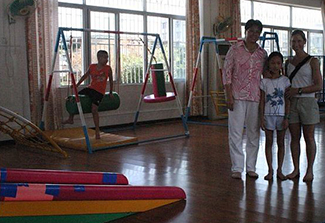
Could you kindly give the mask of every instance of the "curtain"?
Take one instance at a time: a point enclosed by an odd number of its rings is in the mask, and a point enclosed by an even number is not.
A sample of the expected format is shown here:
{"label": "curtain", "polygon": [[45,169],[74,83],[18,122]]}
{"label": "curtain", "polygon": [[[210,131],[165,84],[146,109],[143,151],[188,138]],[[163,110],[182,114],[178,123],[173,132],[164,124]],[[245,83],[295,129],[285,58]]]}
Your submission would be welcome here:
{"label": "curtain", "polygon": [[[241,25],[240,4],[240,0],[219,0],[219,10],[218,17],[216,20],[222,21],[228,18],[231,18],[232,24],[227,30],[219,34],[218,34],[217,38],[236,38],[234,37],[240,38],[241,36]],[[217,80],[217,86],[216,86],[218,91],[223,91],[223,87],[221,74],[218,67],[215,69],[218,71]],[[223,62],[222,65],[223,67]]]}
{"label": "curtain", "polygon": [[[36,1],[37,5],[34,16],[29,17],[26,22],[28,69],[29,88],[30,100],[31,121],[37,125],[39,125],[41,119],[42,113],[43,102],[49,76],[51,71],[52,59],[56,37],[58,29],[58,0],[49,0],[45,1]],[[46,129],[56,129],[61,127],[62,108],[61,107],[62,102],[58,88],[59,84],[59,78],[57,74],[53,78],[48,106],[45,119]]]}
{"label": "curtain", "polygon": [[219,0],[219,18],[224,19],[225,19],[230,17],[232,21],[232,25],[229,29],[222,33],[219,34],[221,35],[217,37],[219,38],[224,38],[241,37],[241,24],[240,5],[240,0]]}
{"label": "curtain", "polygon": [[[200,33],[199,10],[199,0],[188,0],[186,3],[186,90],[186,102],[188,101],[192,83],[195,64],[198,56],[200,41]],[[197,76],[195,87],[193,91],[193,97],[191,107],[191,115],[195,116],[203,114],[203,103],[202,99],[194,96],[202,96],[201,77],[199,69]]]}

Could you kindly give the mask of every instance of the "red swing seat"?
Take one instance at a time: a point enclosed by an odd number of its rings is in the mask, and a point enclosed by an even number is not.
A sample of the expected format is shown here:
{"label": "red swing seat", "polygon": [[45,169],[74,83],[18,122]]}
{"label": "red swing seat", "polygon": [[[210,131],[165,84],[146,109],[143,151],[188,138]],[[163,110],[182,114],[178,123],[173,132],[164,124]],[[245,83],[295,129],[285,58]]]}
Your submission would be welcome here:
{"label": "red swing seat", "polygon": [[167,92],[166,95],[167,96],[155,97],[154,94],[149,95],[145,96],[143,100],[145,101],[143,102],[150,103],[156,103],[172,101],[172,100],[176,99],[174,92]]}
{"label": "red swing seat", "polygon": [[157,63],[159,64],[152,64],[151,66],[153,90],[153,94],[148,95],[143,98],[144,102],[149,103],[157,103],[171,101],[175,99],[176,99],[175,94],[174,92],[166,92],[165,85],[165,79],[164,75],[163,64],[161,63]]}

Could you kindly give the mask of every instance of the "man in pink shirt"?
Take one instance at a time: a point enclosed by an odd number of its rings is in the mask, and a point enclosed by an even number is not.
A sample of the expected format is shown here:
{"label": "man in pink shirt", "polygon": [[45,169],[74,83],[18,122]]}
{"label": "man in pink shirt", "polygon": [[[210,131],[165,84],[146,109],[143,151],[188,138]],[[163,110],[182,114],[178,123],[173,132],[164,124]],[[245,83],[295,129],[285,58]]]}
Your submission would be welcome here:
{"label": "man in pink shirt", "polygon": [[232,173],[232,178],[241,179],[241,175],[244,170],[245,164],[245,156],[243,150],[243,128],[246,127],[247,142],[246,143],[246,170],[247,176],[254,178],[259,178],[256,172],[256,164],[259,145],[259,133],[258,112],[260,96],[260,91],[259,87],[265,61],[267,57],[266,51],[259,46],[257,42],[262,31],[263,26],[260,21],[251,19],[246,22],[245,29],[245,37],[244,41],[239,42],[231,47],[228,52],[225,59],[223,75],[223,83],[225,87],[226,99],[228,110],[228,114],[229,146],[232,165],[231,169]]}

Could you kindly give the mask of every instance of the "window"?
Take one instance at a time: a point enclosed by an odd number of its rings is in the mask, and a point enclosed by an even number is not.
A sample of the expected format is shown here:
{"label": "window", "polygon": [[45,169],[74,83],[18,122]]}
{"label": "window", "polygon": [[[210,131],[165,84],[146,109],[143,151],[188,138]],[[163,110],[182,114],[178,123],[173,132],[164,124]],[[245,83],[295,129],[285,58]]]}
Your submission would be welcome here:
{"label": "window", "polygon": [[293,7],[292,12],[292,18],[293,16],[292,22],[292,26],[296,28],[314,29],[321,30],[323,29],[322,21],[321,12],[320,10],[316,10],[301,8]]}
{"label": "window", "polygon": [[[158,33],[160,36],[165,52],[167,59],[169,56],[169,22],[167,18],[149,16],[148,19],[148,32],[151,33]],[[164,58],[161,50],[159,44],[157,44],[157,48],[154,56],[156,57],[157,62],[164,62]],[[150,40],[148,44],[150,50],[154,44],[154,38],[150,38]]]}
{"label": "window", "polygon": [[324,42],[323,38],[323,34],[319,33],[315,33],[311,32],[308,39],[309,44],[310,48],[309,52],[310,54],[318,56],[317,58],[319,59],[320,65],[320,70],[322,74],[324,70],[324,61],[323,50],[322,52]]}
{"label": "window", "polygon": [[[134,84],[143,82],[145,70],[150,56],[150,51],[154,42],[154,37],[140,34],[143,33],[158,33],[162,41],[165,53],[174,78],[185,79],[185,15],[185,6],[186,0],[77,0],[59,0],[59,26],[64,27],[83,28],[87,29],[104,30],[139,33],[139,35],[95,32],[78,32],[73,34],[73,39],[79,47],[73,47],[79,50],[73,54],[78,55],[78,63],[80,74],[82,74],[89,64],[97,61],[96,54],[99,49],[107,50],[109,54],[109,63],[112,67],[114,76],[114,80],[122,84]],[[158,44],[155,55],[158,61],[163,61],[163,55]],[[68,84],[68,74],[62,74],[61,85]],[[66,66],[67,59],[62,58],[61,67]],[[70,36],[67,32],[66,36]]]}
{"label": "window", "polygon": [[[158,33],[159,35],[164,48],[165,56],[168,61],[169,55],[169,22],[167,18],[149,16],[148,19],[148,32],[151,33]],[[162,63],[165,65],[164,60],[165,62],[165,59],[159,43],[159,41],[155,50],[154,57],[156,63]],[[152,49],[154,44],[155,38],[151,37],[148,40],[148,45],[149,49]],[[168,72],[164,72],[165,74],[165,79],[167,80],[169,79],[168,74]],[[164,65],[164,69],[167,69],[166,65],[165,67]]]}
{"label": "window", "polygon": [[241,29],[242,38],[244,38],[246,34],[245,33],[245,25],[244,27],[242,24]]}
{"label": "window", "polygon": [[60,0],[60,2],[70,3],[81,4],[83,3],[83,0]]}
{"label": "window", "polygon": [[[121,83],[142,83],[143,79],[143,68],[144,64],[143,59],[144,59],[143,54],[144,50],[143,45],[144,37],[141,35],[128,35],[124,34],[120,36],[120,44],[121,66]],[[143,32],[143,16],[130,14],[121,14],[120,17],[121,31],[131,32],[135,32],[139,33]]]}
{"label": "window", "polygon": [[88,5],[105,7],[114,8],[124,9],[135,10],[142,10],[143,4],[143,0],[86,0],[86,4]]}
{"label": "window", "polygon": [[[272,51],[274,50],[271,50],[275,48],[273,47],[275,42],[274,40],[270,41],[271,40],[264,40],[264,41],[261,40],[259,41],[261,46],[263,46],[263,42],[264,42],[264,48],[267,52],[269,55]],[[269,28],[263,28],[262,32],[271,32],[271,29]],[[268,35],[267,37],[269,37]]]}
{"label": "window", "polygon": [[[295,29],[302,29],[308,38],[308,42],[305,47],[305,50],[312,55],[323,55],[323,39],[321,11],[316,9],[310,9],[299,7],[266,3],[259,1],[255,1],[241,0],[241,11],[242,31],[242,35],[244,38],[244,26],[245,22],[253,17],[261,21],[264,27],[262,32],[269,31],[277,33],[279,38],[280,52],[285,56],[289,56],[293,53],[290,47],[290,33]],[[265,41],[265,49],[269,53],[277,49],[276,44],[272,41]]]}
{"label": "window", "polygon": [[172,62],[173,61],[174,74],[174,78],[176,79],[185,77],[186,65],[185,60],[186,62],[186,42],[185,21],[181,20],[174,20],[173,25],[173,49],[174,49]]}
{"label": "window", "polygon": [[[106,50],[109,56],[108,59],[108,63],[111,67],[113,71],[116,71],[116,64],[115,36],[117,35],[113,34],[96,32],[90,32],[91,38],[91,63],[97,63],[97,52],[100,50]],[[90,28],[96,30],[104,30],[115,31],[115,18],[114,14],[110,13],[99,12],[95,12],[91,11],[90,18],[91,24]],[[113,72],[113,79],[116,80],[116,72]]]}
{"label": "window", "polygon": [[241,16],[241,20],[244,24],[247,21],[252,18],[251,11],[252,13],[251,6],[251,1],[241,1],[240,4]]}
{"label": "window", "polygon": [[272,4],[262,3],[258,2],[254,2],[254,19],[258,19],[258,20],[262,21],[263,25],[268,25],[285,26],[289,26],[290,24],[290,7],[288,6],[284,6]]}
{"label": "window", "polygon": [[[283,55],[284,56],[289,56],[289,32],[287,30],[283,30],[275,29],[273,31],[278,35],[280,51]],[[274,48],[276,49],[275,46]]]}
{"label": "window", "polygon": [[[73,71],[76,72],[75,78],[77,82],[81,77],[84,72],[84,62],[82,58],[84,58],[83,51],[83,33],[74,31],[68,32],[64,32],[66,40],[68,50]],[[67,27],[82,28],[83,24],[82,23],[82,10],[78,9],[61,7],[59,9],[59,27]],[[62,43],[61,41],[59,49],[59,70],[69,70],[68,61],[66,57],[66,53],[64,52]],[[70,85],[70,78],[69,71],[65,73],[60,73],[60,85]]]}
{"label": "window", "polygon": [[185,0],[147,0],[147,9],[149,12],[164,13],[168,14],[181,15],[185,16]]}
{"label": "window", "polygon": [[311,32],[308,39],[309,42],[308,43],[310,47],[308,48],[310,48],[309,52],[313,55],[323,55],[323,50],[322,52],[324,42],[323,38],[323,34],[319,33],[315,33]]}

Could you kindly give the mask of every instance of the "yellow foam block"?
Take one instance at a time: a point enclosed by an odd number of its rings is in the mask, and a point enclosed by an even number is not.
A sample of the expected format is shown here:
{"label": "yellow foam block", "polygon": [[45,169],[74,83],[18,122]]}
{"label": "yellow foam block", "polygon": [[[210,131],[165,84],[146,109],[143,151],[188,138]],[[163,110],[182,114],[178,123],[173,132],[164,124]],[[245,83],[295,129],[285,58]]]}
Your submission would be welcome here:
{"label": "yellow foam block", "polygon": [[[71,128],[67,129],[48,131],[43,132],[59,145],[63,147],[87,151],[87,147],[83,130],[82,128]],[[96,151],[96,148],[102,148],[124,144],[138,141],[137,137],[131,137],[123,136],[107,133],[100,133],[101,138],[96,140],[95,135],[95,130],[91,129],[88,129],[88,134],[92,149]]]}
{"label": "yellow foam block", "polygon": [[109,213],[117,213],[138,212],[142,212],[179,201],[179,199],[157,199],[153,200],[129,200],[91,201],[53,201],[23,202],[0,202],[0,217],[35,216],[62,215],[94,214]]}

